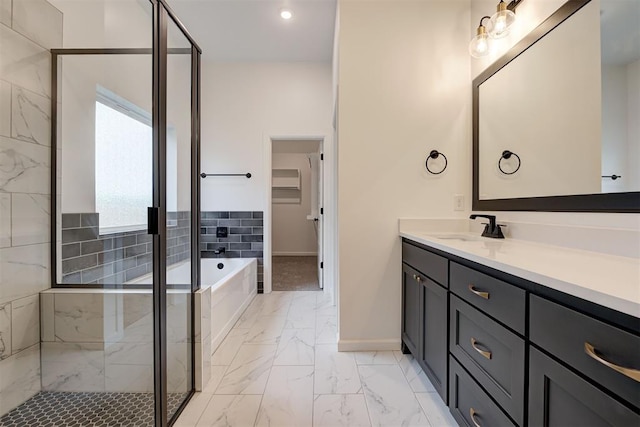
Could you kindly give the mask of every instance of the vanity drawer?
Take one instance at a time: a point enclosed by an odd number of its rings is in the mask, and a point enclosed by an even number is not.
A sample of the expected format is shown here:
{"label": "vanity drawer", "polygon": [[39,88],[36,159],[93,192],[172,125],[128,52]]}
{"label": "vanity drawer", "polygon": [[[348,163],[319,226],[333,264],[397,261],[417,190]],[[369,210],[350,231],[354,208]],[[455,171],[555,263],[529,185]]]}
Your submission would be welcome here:
{"label": "vanity drawer", "polygon": [[448,260],[443,257],[405,242],[402,242],[402,252],[403,262],[409,265],[443,286],[448,288]]}
{"label": "vanity drawer", "polygon": [[501,410],[452,356],[450,356],[450,386],[449,407],[452,414],[460,426],[477,427],[496,427],[513,426],[515,425]]}
{"label": "vanity drawer", "polygon": [[[532,342],[543,348],[571,367],[603,386],[640,409],[640,337],[545,299],[532,295],[530,299],[530,338]],[[625,371],[620,373],[617,367],[621,367]]]}
{"label": "vanity drawer", "polygon": [[522,425],[524,420],[525,345],[524,340],[457,297],[452,296],[450,304],[450,351],[483,388],[487,391],[518,424]]}
{"label": "vanity drawer", "polygon": [[460,297],[519,333],[524,335],[526,296],[525,291],[515,286],[451,261],[450,270],[450,289]]}

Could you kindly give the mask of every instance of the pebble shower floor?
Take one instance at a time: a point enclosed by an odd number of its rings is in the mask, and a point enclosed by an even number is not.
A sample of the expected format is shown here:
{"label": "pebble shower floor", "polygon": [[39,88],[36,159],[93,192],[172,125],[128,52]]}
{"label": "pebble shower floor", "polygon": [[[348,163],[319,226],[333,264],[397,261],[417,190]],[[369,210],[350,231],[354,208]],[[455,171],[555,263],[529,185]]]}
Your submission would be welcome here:
{"label": "pebble shower floor", "polygon": [[[154,402],[152,393],[106,393],[84,392],[40,392],[19,406],[0,418],[0,427],[51,427],[120,426],[141,427],[154,425]],[[168,403],[169,413],[173,413],[187,395],[177,393],[168,395]]]}

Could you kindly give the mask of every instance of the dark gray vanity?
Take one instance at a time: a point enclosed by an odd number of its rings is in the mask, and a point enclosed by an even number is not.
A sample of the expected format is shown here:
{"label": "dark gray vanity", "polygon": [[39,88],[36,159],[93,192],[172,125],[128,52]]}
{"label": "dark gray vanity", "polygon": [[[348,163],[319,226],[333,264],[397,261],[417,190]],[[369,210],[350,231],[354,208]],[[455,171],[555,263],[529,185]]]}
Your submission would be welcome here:
{"label": "dark gray vanity", "polygon": [[403,237],[402,326],[402,349],[415,357],[460,426],[640,426],[640,318],[623,313],[412,240]]}

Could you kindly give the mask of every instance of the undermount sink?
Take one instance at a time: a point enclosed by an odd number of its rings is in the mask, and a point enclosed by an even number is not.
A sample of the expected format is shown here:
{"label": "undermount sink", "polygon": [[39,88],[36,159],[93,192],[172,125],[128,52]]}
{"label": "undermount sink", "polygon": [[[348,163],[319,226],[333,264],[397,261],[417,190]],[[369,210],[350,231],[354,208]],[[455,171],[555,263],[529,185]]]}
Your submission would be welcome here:
{"label": "undermount sink", "polygon": [[482,239],[478,236],[474,236],[465,234],[456,234],[448,233],[446,234],[430,234],[430,236],[445,240],[449,240],[472,241],[478,241]]}

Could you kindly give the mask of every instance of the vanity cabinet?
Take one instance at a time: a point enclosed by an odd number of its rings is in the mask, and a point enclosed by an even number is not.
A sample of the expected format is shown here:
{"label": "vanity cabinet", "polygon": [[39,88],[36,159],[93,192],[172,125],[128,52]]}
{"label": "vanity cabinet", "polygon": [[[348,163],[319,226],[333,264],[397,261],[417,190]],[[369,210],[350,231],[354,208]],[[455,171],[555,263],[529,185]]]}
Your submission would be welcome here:
{"label": "vanity cabinet", "polygon": [[412,353],[436,388],[459,424],[472,427],[487,426],[561,427],[572,426],[640,426],[640,319],[595,304],[437,249],[405,239],[403,243],[403,288],[402,339],[403,351]]}

